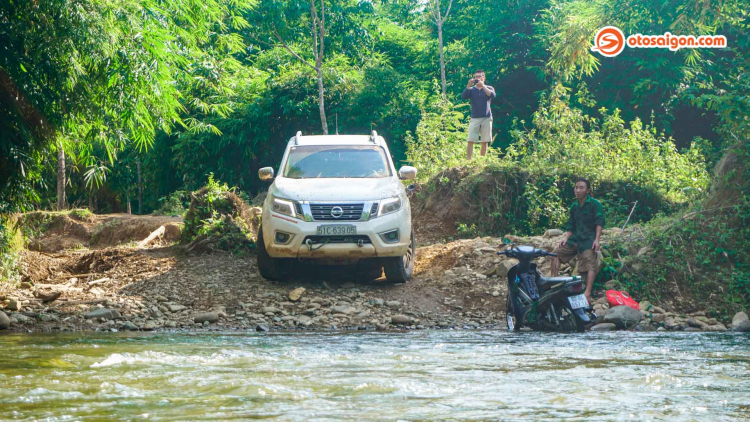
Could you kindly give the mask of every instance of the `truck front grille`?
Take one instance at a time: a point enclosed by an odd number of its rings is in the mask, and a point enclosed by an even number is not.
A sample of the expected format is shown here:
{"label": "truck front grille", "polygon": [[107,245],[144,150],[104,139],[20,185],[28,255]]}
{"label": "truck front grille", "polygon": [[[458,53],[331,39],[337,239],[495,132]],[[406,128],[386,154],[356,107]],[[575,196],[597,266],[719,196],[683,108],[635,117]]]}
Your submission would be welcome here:
{"label": "truck front grille", "polygon": [[303,240],[303,244],[306,244],[308,239],[310,240],[312,244],[327,243],[349,243],[356,244],[361,241],[363,245],[364,244],[370,244],[372,243],[368,235],[347,235],[337,236],[315,235],[309,235]]}
{"label": "truck front grille", "polygon": [[[363,211],[364,203],[359,203],[357,204],[311,204],[310,207],[313,219],[320,221],[354,221],[360,219]],[[341,208],[341,215],[338,217],[333,217],[332,210],[337,207]]]}

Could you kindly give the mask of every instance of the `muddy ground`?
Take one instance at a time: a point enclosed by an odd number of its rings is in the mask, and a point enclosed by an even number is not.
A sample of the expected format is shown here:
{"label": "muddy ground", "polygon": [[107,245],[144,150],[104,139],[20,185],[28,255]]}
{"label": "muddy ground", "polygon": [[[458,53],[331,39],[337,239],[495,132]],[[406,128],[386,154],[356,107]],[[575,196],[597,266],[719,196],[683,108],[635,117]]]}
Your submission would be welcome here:
{"label": "muddy ground", "polygon": [[[151,216],[107,215],[76,219],[70,216],[59,217],[29,243],[29,250],[23,251],[22,282],[18,286],[1,285],[0,296],[13,331],[132,330],[218,330],[355,329],[505,328],[506,272],[515,261],[495,254],[503,244],[501,238],[481,238],[443,243],[427,232],[421,237],[430,241],[418,248],[414,279],[405,284],[389,285],[383,278],[365,283],[347,267],[300,267],[292,279],[282,282],[271,282],[259,276],[254,255],[239,256],[219,251],[197,256],[178,244],[180,218]],[[661,304],[661,324],[648,320],[654,330],[671,318],[675,328],[689,327],[688,317],[701,318],[700,312],[689,316],[673,312],[672,304]],[[528,244],[551,250],[559,241],[560,231],[549,231],[546,236],[526,238],[507,237],[519,244]],[[608,308],[600,298],[596,309],[603,315]],[[549,265],[545,259],[538,263],[546,275]],[[620,233],[607,229],[603,240]],[[563,273],[573,273],[575,268],[563,266]]]}

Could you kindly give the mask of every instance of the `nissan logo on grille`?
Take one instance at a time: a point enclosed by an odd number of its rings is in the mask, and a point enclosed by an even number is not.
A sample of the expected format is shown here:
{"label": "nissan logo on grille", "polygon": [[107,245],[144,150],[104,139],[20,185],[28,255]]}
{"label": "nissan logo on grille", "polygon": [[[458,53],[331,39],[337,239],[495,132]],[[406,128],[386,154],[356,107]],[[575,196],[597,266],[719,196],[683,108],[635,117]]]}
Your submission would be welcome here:
{"label": "nissan logo on grille", "polygon": [[344,213],[344,212],[342,208],[338,206],[336,206],[332,208],[330,212],[331,216],[335,218],[340,218]]}

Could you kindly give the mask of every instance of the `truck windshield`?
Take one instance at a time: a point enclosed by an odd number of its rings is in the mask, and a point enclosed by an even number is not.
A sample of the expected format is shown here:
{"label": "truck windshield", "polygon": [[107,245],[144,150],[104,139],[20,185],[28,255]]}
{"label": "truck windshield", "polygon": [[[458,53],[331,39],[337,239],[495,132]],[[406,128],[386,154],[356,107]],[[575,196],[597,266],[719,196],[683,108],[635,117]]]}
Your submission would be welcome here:
{"label": "truck windshield", "polygon": [[383,148],[376,146],[334,145],[316,145],[314,146],[297,146],[291,147],[284,169],[283,177],[302,179],[307,178],[380,178],[392,176]]}

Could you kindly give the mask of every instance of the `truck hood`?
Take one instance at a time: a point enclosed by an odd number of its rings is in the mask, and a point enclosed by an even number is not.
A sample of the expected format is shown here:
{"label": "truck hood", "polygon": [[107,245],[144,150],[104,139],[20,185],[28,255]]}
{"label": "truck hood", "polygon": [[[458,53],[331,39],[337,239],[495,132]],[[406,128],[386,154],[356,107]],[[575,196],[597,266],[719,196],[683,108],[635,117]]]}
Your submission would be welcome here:
{"label": "truck hood", "polygon": [[403,188],[400,182],[391,177],[381,178],[298,179],[284,178],[278,177],[274,182],[269,192],[277,197],[301,201],[372,201],[400,195]]}

